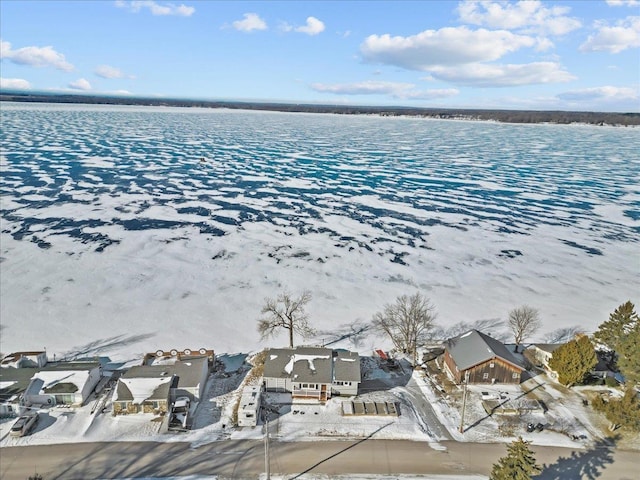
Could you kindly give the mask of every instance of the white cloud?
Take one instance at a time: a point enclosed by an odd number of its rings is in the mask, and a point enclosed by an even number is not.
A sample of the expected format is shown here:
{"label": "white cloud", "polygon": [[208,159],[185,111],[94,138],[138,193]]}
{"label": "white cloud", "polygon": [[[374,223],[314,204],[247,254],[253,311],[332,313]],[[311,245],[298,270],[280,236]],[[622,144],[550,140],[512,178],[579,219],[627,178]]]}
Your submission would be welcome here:
{"label": "white cloud", "polygon": [[612,100],[617,101],[638,101],[640,98],[638,90],[633,88],[625,87],[603,86],[565,92],[557,95],[558,98],[568,101],[608,101]]}
{"label": "white cloud", "polygon": [[532,37],[514,34],[505,30],[490,31],[485,29],[471,30],[466,27],[448,27],[437,30],[427,30],[415,35],[406,37],[385,35],[369,35],[359,49],[365,61],[393,65],[412,70],[420,70],[425,71],[434,66],[463,64],[497,60],[507,53],[513,52],[523,47],[531,47],[539,43]]}
{"label": "white cloud", "polygon": [[618,21],[615,26],[610,26],[602,21],[595,24],[597,31],[595,35],[590,35],[586,41],[580,46],[580,50],[584,52],[607,51],[611,53],[618,53],[629,48],[635,48],[640,47],[640,16],[630,16],[626,18]]}
{"label": "white cloud", "polygon": [[82,78],[81,78],[77,80],[68,84],[69,88],[76,90],[80,90],[87,91],[92,89],[91,85],[86,79]]}
{"label": "white cloud", "polygon": [[94,72],[97,76],[108,79],[131,78],[135,77],[126,74],[119,69],[108,65],[101,65],[96,68]]}
{"label": "white cloud", "polygon": [[461,21],[470,24],[512,30],[518,30],[555,35],[563,35],[581,27],[581,23],[578,19],[565,15],[571,11],[569,7],[554,6],[548,7],[538,0],[523,0],[515,3],[480,0],[473,0],[460,3],[457,10]]}
{"label": "white cloud", "polygon": [[610,6],[626,6],[631,7],[636,6],[640,6],[640,0],[606,0],[607,4]]}
{"label": "white cloud", "polygon": [[262,19],[255,13],[244,13],[244,19],[235,21],[232,24],[235,29],[241,31],[246,32],[250,32],[256,30],[265,30],[268,28],[266,22]]}
{"label": "white cloud", "polygon": [[126,8],[132,12],[137,13],[144,9],[148,9],[152,15],[159,16],[182,16],[186,17],[190,16],[195,12],[195,8],[183,4],[177,5],[170,3],[163,3],[161,4],[151,0],[135,0],[131,1],[117,0],[115,3],[118,8]]}
{"label": "white cloud", "polygon": [[395,98],[406,99],[430,99],[450,97],[459,94],[458,89],[434,89],[423,91],[416,90],[416,85],[411,83],[390,82],[378,81],[365,81],[363,82],[340,84],[328,84],[316,83],[309,85],[313,90],[323,93],[331,93],[341,95],[389,95]]}
{"label": "white cloud", "polygon": [[39,67],[45,67],[49,66],[64,71],[71,71],[74,69],[73,65],[67,62],[64,55],[54,50],[52,46],[39,47],[33,46],[23,47],[16,50],[12,49],[10,42],[4,41],[0,41],[0,59],[8,59],[17,64]]}
{"label": "white cloud", "polygon": [[325,26],[323,22],[316,18],[311,16],[306,19],[306,25],[293,28],[293,30],[300,33],[304,33],[311,36],[316,35],[320,33],[325,30]]}
{"label": "white cloud", "polygon": [[27,80],[14,78],[0,78],[0,88],[5,89],[14,89],[18,90],[31,89],[31,84]]}
{"label": "white cloud", "polygon": [[565,82],[573,80],[576,78],[561,67],[558,63],[552,62],[533,62],[535,63],[523,64],[492,65],[480,63],[449,67],[438,66],[431,69],[432,76],[438,80],[450,82],[456,84],[481,87],[500,87]]}

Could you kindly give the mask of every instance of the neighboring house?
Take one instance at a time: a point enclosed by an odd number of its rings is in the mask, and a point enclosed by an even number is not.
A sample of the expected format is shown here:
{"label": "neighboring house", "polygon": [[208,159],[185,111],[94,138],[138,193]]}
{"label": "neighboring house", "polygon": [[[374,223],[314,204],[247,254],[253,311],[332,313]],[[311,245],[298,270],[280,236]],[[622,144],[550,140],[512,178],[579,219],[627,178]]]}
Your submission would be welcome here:
{"label": "neighboring house", "polygon": [[112,400],[114,415],[128,413],[151,413],[168,412],[170,403],[179,397],[188,397],[191,402],[199,402],[204,395],[209,371],[207,356],[181,361],[174,357],[170,359],[162,358],[150,365],[135,366],[119,378]]}
{"label": "neighboring house", "polygon": [[446,368],[458,384],[468,380],[468,383],[520,383],[522,373],[524,369],[503,343],[474,329],[448,340],[445,343],[444,363]]}
{"label": "neighboring house", "polygon": [[169,412],[170,394],[171,388],[177,387],[177,377],[164,366],[134,366],[119,378],[112,397],[113,415],[141,413],[165,413]]}
{"label": "neighboring house", "polygon": [[293,400],[316,400],[322,402],[326,401],[333,395],[355,395],[361,380],[359,355],[353,352],[337,351],[328,348],[310,347],[298,347],[294,349],[270,349],[266,357],[263,376],[266,389],[272,391],[291,392]]}
{"label": "neighboring house", "polygon": [[563,344],[561,343],[546,344],[542,343],[533,344],[526,349],[531,355],[537,366],[541,366],[548,371],[551,377],[556,378],[557,376],[556,372],[550,369],[549,362],[553,356],[553,352]]}
{"label": "neighboring house", "polygon": [[62,405],[83,406],[102,378],[102,367],[99,361],[70,361],[68,362],[58,362],[54,364],[49,364],[35,373],[23,395],[23,402],[27,405],[38,405],[49,406]]}
{"label": "neighboring house", "polygon": [[0,417],[12,417],[18,415],[22,409],[21,400],[22,396],[29,385],[33,376],[43,367],[47,364],[47,356],[45,351],[29,351],[25,352],[16,352],[6,355],[0,362]]}
{"label": "neighboring house", "polygon": [[256,426],[258,421],[261,404],[261,386],[248,386],[243,389],[238,410],[238,426]]}
{"label": "neighboring house", "polygon": [[0,363],[0,367],[27,368],[42,368],[48,363],[46,351],[29,351],[27,352],[15,352],[5,356]]}
{"label": "neighboring house", "polygon": [[215,355],[214,350],[202,348],[198,349],[187,349],[189,348],[181,350],[175,349],[171,349],[167,351],[162,350],[158,350],[155,352],[146,354],[143,360],[143,365],[151,365],[156,364],[161,361],[167,361],[178,360],[185,361],[194,358],[207,357],[209,368],[212,369],[215,361]]}

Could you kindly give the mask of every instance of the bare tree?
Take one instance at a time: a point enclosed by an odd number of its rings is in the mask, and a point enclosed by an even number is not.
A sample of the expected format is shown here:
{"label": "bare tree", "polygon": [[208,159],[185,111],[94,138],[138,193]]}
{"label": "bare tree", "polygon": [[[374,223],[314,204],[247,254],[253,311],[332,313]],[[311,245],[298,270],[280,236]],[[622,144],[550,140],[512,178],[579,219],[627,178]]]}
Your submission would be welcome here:
{"label": "bare tree", "polygon": [[566,343],[570,341],[576,337],[579,333],[584,333],[584,329],[580,326],[576,325],[577,326],[566,327],[562,327],[555,330],[546,334],[544,338],[547,343]]}
{"label": "bare tree", "polygon": [[415,366],[418,342],[425,340],[428,332],[433,328],[436,315],[435,308],[429,299],[420,293],[409,296],[405,295],[398,296],[395,303],[385,305],[382,311],[375,314],[373,318],[373,326],[379,331],[388,335],[397,350],[412,354]]}
{"label": "bare tree", "polygon": [[509,312],[508,320],[508,324],[514,336],[516,347],[515,351],[517,352],[519,345],[528,337],[537,331],[541,327],[541,323],[538,310],[532,307],[525,305],[514,309]]}
{"label": "bare tree", "polygon": [[263,317],[258,320],[258,331],[263,339],[267,338],[276,334],[279,329],[284,329],[289,331],[289,347],[293,349],[294,343],[294,333],[306,338],[314,334],[315,330],[310,326],[308,321],[309,317],[305,310],[305,306],[312,299],[311,294],[307,289],[297,297],[293,297],[287,292],[281,293],[276,299],[270,298],[265,298],[265,303],[261,311]]}

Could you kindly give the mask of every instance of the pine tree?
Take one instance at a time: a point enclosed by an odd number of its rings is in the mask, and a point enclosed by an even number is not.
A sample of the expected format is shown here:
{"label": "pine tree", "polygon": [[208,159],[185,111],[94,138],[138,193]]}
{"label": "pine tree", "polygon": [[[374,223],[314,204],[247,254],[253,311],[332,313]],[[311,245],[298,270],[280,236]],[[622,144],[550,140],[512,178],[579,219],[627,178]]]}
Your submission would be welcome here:
{"label": "pine tree", "polygon": [[616,351],[620,342],[628,332],[634,328],[640,321],[639,317],[635,311],[635,305],[630,301],[628,301],[616,308],[614,312],[610,314],[609,319],[601,324],[598,329],[594,334],[594,340],[606,346],[610,349]]}
{"label": "pine tree", "polygon": [[613,429],[620,427],[631,430],[636,432],[640,432],[640,401],[634,388],[628,387],[625,392],[623,398],[613,398],[606,400],[599,396],[595,397],[592,403],[594,409],[604,413],[606,417],[611,423]]}
{"label": "pine tree", "polygon": [[640,382],[640,318],[635,311],[635,307],[632,302],[627,301],[610,314],[609,319],[600,325],[594,336],[595,341],[601,343],[614,352],[617,356],[617,364],[626,381],[633,385]]}
{"label": "pine tree", "polygon": [[583,381],[587,373],[593,369],[597,363],[597,357],[593,345],[587,336],[583,335],[578,338],[571,341],[561,346],[553,352],[553,356],[549,362],[549,367],[558,373],[560,383],[570,386]]}
{"label": "pine tree", "polygon": [[507,455],[499,459],[497,463],[493,465],[490,480],[530,480],[532,475],[536,475],[542,471],[536,463],[533,451],[529,447],[530,442],[524,441],[521,437],[507,446]]}
{"label": "pine tree", "polygon": [[633,327],[620,341],[617,347],[616,352],[618,356],[617,364],[620,371],[624,377],[627,384],[631,386],[640,384],[640,320]]}

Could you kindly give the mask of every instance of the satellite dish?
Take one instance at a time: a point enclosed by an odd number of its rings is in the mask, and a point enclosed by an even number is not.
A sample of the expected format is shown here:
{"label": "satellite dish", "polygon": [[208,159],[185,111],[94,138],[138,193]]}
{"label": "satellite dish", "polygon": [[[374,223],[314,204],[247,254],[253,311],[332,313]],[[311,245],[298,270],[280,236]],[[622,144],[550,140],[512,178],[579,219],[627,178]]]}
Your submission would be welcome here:
{"label": "satellite dish", "polygon": [[185,349],[184,352],[185,355],[189,355],[191,354],[191,350],[189,349]]}
{"label": "satellite dish", "polygon": [[164,354],[163,350],[159,350],[157,351],[156,352],[156,356],[160,357],[164,355]]}
{"label": "satellite dish", "polygon": [[170,353],[172,356],[176,356],[178,352],[177,351],[176,349],[172,349],[170,352]]}
{"label": "satellite dish", "polygon": [[203,355],[206,354],[206,349],[202,348],[200,348],[199,351],[199,353]]}

